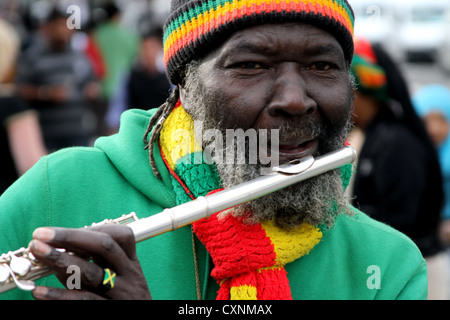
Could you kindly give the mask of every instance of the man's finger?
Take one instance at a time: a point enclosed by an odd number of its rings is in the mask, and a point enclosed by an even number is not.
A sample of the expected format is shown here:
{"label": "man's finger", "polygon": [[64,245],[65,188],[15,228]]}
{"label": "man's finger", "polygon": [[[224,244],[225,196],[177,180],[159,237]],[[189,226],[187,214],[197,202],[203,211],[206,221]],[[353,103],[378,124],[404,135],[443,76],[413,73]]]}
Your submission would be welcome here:
{"label": "man's finger", "polygon": [[32,293],[33,297],[38,300],[104,300],[104,298],[93,293],[87,291],[81,290],[67,290],[56,288],[46,287],[42,287],[38,286]]}
{"label": "man's finger", "polygon": [[66,283],[67,278],[72,274],[67,272],[71,266],[77,266],[80,270],[80,280],[84,288],[97,288],[101,283],[103,279],[104,273],[103,269],[97,265],[91,262],[70,253],[60,251],[38,240],[33,240],[29,246],[31,252],[40,262],[45,264],[54,270],[57,274],[59,279],[63,284]]}
{"label": "man's finger", "polygon": [[98,225],[88,228],[90,230],[106,233],[110,235],[119,245],[125,252],[130,260],[137,260],[136,248],[136,244],[134,235],[132,229],[125,225],[115,224],[106,224],[102,225]]}
{"label": "man's finger", "polygon": [[33,237],[35,240],[39,240],[57,248],[64,248],[68,251],[81,256],[88,256],[93,258],[93,260],[100,261],[102,265],[110,266],[115,269],[116,272],[121,272],[121,261],[127,260],[128,256],[115,240],[108,234],[87,229],[46,228],[39,228],[33,233]]}

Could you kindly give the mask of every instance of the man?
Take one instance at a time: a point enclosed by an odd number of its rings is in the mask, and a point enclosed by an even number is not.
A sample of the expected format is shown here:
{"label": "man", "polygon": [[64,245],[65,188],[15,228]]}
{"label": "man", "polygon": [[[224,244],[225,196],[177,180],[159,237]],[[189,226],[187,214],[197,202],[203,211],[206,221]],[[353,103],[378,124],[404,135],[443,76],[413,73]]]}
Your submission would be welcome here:
{"label": "man", "polygon": [[18,177],[24,173],[40,159],[46,152],[43,141],[37,113],[29,108],[29,106],[17,97],[15,88],[13,83],[14,73],[17,63],[17,56],[19,51],[20,43],[19,37],[13,26],[7,21],[0,19],[0,53],[2,58],[0,64],[0,117],[2,125],[0,129],[0,148],[2,151],[2,170],[0,174],[0,194],[4,192]]}
{"label": "man", "polygon": [[55,6],[42,23],[38,40],[22,54],[18,64],[17,85],[20,96],[34,109],[38,111],[45,144],[49,151],[55,151],[65,147],[91,145],[93,139],[96,135],[96,126],[97,122],[94,107],[100,96],[101,88],[95,77],[92,66],[84,54],[71,48],[71,41],[74,30],[67,28],[68,15]]}
{"label": "man", "polygon": [[120,87],[114,95],[109,105],[108,111],[106,115],[106,119],[111,132],[117,132],[120,124],[120,116],[125,110],[134,108],[147,109],[156,108],[165,102],[169,94],[171,87],[166,75],[163,62],[163,49],[161,36],[163,31],[159,28],[144,34],[141,39],[140,48],[140,53],[138,58],[130,69],[129,73],[125,76]]}
{"label": "man", "polygon": [[104,18],[96,22],[97,24],[92,33],[93,40],[98,47],[105,65],[105,73],[102,82],[103,91],[107,100],[111,101],[116,93],[120,88],[122,80],[132,66],[139,53],[139,38],[135,33],[129,30],[121,24],[122,12],[120,8],[116,5],[116,1],[111,1],[102,1],[99,7],[105,14]]}
{"label": "man", "polygon": [[[199,143],[205,130],[218,129],[219,135],[229,129],[276,131],[267,137],[269,141],[279,141],[279,149],[274,151],[280,163],[310,155],[324,154],[344,146],[352,105],[352,87],[349,71],[353,50],[353,13],[346,1],[173,1],[171,14],[165,28],[165,59],[168,77],[177,86],[171,97],[156,113],[139,110],[127,112],[122,116],[122,125],[118,135],[97,140],[95,148],[66,150],[45,158],[7,192],[0,202],[2,210],[0,225],[5,236],[0,246],[3,251],[26,244],[32,232],[34,240],[29,244],[33,255],[56,271],[63,284],[72,286],[68,266],[77,266],[80,271],[80,290],[55,289],[56,279],[46,277],[32,295],[39,299],[151,298],[165,299],[421,299],[426,297],[426,265],[417,248],[406,236],[369,218],[348,205],[343,194],[350,170],[347,166],[269,195],[245,205],[139,243],[136,248],[129,228],[114,225],[98,226],[88,229],[35,228],[39,226],[79,227],[134,211],[142,217],[239,183],[259,175],[266,165],[262,162],[220,161],[220,147],[210,154],[215,161],[199,161],[210,140]],[[225,154],[230,155],[236,146],[224,142]],[[63,253],[53,248],[64,248],[76,254]],[[250,160],[252,148],[245,151],[245,159]]]}

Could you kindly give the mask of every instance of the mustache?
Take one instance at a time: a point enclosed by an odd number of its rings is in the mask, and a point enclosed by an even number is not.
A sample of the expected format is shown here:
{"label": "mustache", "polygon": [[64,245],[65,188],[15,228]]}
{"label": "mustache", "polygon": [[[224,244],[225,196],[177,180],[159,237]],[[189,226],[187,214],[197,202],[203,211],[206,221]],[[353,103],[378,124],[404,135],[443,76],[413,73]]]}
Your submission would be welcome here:
{"label": "mustache", "polygon": [[281,123],[278,127],[268,130],[268,142],[272,144],[273,140],[271,137],[272,130],[275,129],[278,135],[277,139],[279,142],[286,141],[299,140],[303,138],[307,138],[313,140],[318,140],[319,144],[318,154],[325,154],[343,146],[347,137],[353,126],[350,118],[348,118],[344,126],[338,126],[330,124],[323,120],[320,120],[308,117],[309,118],[293,119]]}
{"label": "mustache", "polygon": [[[275,141],[279,142],[288,141],[299,141],[306,138],[306,139],[311,140],[319,139],[319,142],[323,142],[331,133],[327,133],[327,126],[323,122],[310,118],[306,119],[302,119],[298,121],[291,120],[281,123],[278,127],[267,130],[268,142],[271,143]],[[277,139],[272,138],[272,135],[275,131],[277,135]]]}
{"label": "mustache", "polygon": [[325,127],[322,123],[315,120],[309,119],[298,121],[295,122],[291,121],[282,123],[278,128],[279,132],[279,137],[280,141],[286,140],[294,138],[310,137],[313,139],[319,138],[323,134]]}

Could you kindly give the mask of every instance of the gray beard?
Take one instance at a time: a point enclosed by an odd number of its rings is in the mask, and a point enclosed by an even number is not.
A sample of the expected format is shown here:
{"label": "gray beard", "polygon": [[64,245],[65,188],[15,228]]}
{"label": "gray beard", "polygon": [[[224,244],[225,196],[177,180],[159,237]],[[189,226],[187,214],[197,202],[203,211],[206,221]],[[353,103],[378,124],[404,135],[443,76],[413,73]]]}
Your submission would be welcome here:
{"label": "gray beard", "polygon": [[[303,223],[308,223],[315,226],[322,225],[331,228],[339,214],[350,214],[349,204],[344,189],[340,170],[336,169],[315,177],[240,205],[224,212],[224,214],[232,214],[237,217],[241,217],[246,223],[256,223],[266,220],[274,220],[280,228],[289,229],[297,227]],[[225,128],[221,127],[221,120],[225,115],[221,113],[221,105],[220,98],[211,94],[202,86],[201,81],[195,74],[195,65],[188,68],[185,80],[185,90],[184,102],[190,106],[196,106],[188,110],[195,121],[202,121],[203,130],[222,128],[221,132],[225,135]],[[281,140],[284,134],[295,134],[301,136],[307,131],[319,139],[319,154],[324,154],[342,148],[346,137],[351,127],[349,115],[349,120],[344,128],[337,130],[328,128],[323,124],[314,123],[308,119],[302,123],[288,123],[280,128],[279,135]],[[222,185],[226,189],[256,178],[260,176],[261,169],[267,167],[259,162],[255,164],[241,164],[236,159],[234,163],[227,161],[220,161],[215,163]],[[225,154],[232,151],[237,159],[236,145],[224,146]]]}

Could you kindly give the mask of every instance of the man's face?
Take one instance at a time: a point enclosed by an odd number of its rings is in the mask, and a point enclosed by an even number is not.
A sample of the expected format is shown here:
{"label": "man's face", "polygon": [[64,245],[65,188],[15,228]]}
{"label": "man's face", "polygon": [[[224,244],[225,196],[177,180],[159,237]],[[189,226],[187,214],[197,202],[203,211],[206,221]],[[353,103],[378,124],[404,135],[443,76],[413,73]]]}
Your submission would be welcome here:
{"label": "man's face", "polygon": [[435,144],[437,146],[441,145],[447,138],[449,134],[450,130],[450,126],[445,117],[442,113],[435,111],[430,113],[424,117],[425,124],[429,134],[432,140]]}
{"label": "man's face", "polygon": [[49,22],[45,25],[43,30],[44,34],[49,42],[50,46],[55,50],[59,51],[64,50],[69,43],[73,34],[73,30],[67,27],[67,22],[65,18],[58,18]]}
{"label": "man's face", "polygon": [[[310,155],[316,155],[321,148],[317,137],[309,130],[299,132],[291,129],[305,127],[308,122],[328,128],[334,128],[336,132],[346,124],[349,118],[352,102],[352,91],[343,51],[336,39],[324,30],[308,25],[290,23],[257,26],[235,33],[224,44],[201,61],[198,72],[202,87],[209,97],[220,104],[220,108],[207,111],[218,118],[221,129],[280,129],[280,163]],[[181,94],[183,105],[188,112],[195,113],[197,105],[184,98],[188,95],[189,88],[183,88]]]}
{"label": "man's face", "polygon": [[[190,66],[180,93],[183,105],[196,121],[203,121],[205,129],[216,128],[223,132],[227,129],[279,129],[279,164],[310,155],[324,154],[342,147],[347,133],[351,110],[353,93],[347,66],[341,46],[333,36],[321,29],[308,25],[290,23],[257,26],[235,33],[224,44],[197,63]],[[271,194],[233,209],[237,215],[248,216],[247,212],[252,212],[250,220],[255,221],[274,218],[282,227],[293,227],[305,221],[314,225],[323,222],[333,224],[333,218],[328,214],[332,200],[340,207],[346,207],[339,171],[334,171]],[[261,164],[216,163],[221,180],[225,188],[242,183],[260,175]]]}

